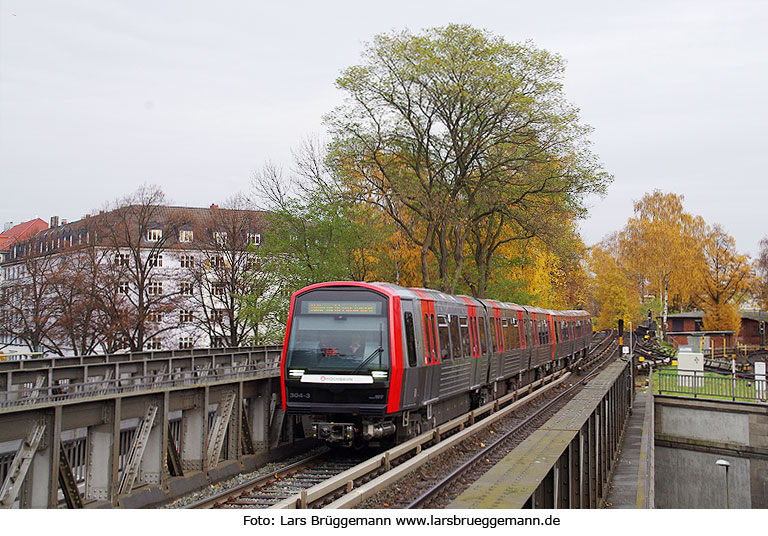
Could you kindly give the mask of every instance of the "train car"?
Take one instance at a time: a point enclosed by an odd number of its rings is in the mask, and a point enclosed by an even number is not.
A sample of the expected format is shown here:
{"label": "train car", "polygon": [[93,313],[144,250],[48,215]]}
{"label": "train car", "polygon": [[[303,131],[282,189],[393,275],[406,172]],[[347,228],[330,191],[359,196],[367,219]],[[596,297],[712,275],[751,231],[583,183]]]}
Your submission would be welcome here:
{"label": "train car", "polygon": [[467,296],[455,296],[429,289],[407,288],[387,283],[333,282],[313,285],[300,290],[292,296],[281,363],[281,386],[284,411],[293,415],[311,415],[313,434],[327,442],[347,446],[359,446],[378,441],[403,441],[530,382],[544,374],[567,365],[587,349],[586,311],[553,311]]}

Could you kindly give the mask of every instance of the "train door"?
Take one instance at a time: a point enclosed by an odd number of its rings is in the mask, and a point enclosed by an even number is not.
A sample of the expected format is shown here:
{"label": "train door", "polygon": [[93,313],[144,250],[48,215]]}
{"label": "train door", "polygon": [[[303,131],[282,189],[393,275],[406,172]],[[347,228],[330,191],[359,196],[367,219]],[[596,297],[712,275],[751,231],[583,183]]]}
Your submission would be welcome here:
{"label": "train door", "polygon": [[558,346],[559,340],[557,334],[556,320],[556,316],[551,314],[547,313],[546,317],[548,326],[549,336],[551,348],[551,361],[555,362],[556,358],[556,351]]}
{"label": "train door", "polygon": [[529,313],[526,311],[522,310],[518,312],[518,321],[519,323],[518,328],[520,337],[521,357],[521,370],[530,370],[532,365],[531,360],[531,340],[528,335]]}
{"label": "train door", "polygon": [[430,299],[422,299],[421,302],[422,316],[421,316],[424,327],[423,333],[424,341],[425,381],[424,385],[425,387],[424,399],[427,403],[432,400],[438,398],[439,394],[440,366],[440,361],[438,349],[437,329],[435,313],[434,301]]}
{"label": "train door", "polygon": [[489,365],[492,359],[493,351],[489,337],[488,324],[490,316],[487,309],[483,304],[479,307],[470,304],[469,307],[471,318],[470,330],[474,337],[474,341],[472,347],[472,355],[474,359],[474,366],[475,370],[473,388],[488,383],[489,379]]}
{"label": "train door", "polygon": [[419,405],[424,396],[424,391],[426,367],[420,365],[419,361],[424,351],[419,336],[420,330],[419,313],[412,300],[401,299],[403,335],[403,357],[404,367],[401,398],[403,407],[407,408]]}
{"label": "train door", "polygon": [[495,305],[493,305],[489,315],[491,345],[488,346],[492,349],[491,356],[491,360],[489,364],[489,369],[488,382],[492,378],[497,379],[500,374],[500,365],[505,351],[504,332],[502,326],[502,313],[500,308]]}

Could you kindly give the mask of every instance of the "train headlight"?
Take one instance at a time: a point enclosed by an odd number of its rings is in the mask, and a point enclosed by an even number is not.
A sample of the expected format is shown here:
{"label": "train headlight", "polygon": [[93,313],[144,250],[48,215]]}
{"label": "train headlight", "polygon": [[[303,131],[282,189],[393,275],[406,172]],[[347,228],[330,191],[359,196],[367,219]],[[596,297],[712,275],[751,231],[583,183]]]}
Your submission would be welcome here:
{"label": "train headlight", "polygon": [[301,378],[304,374],[305,371],[300,369],[290,369],[288,372],[288,376],[291,378]]}
{"label": "train headlight", "polygon": [[388,377],[388,372],[386,371],[371,371],[371,374],[375,381],[376,379],[380,380],[384,380]]}

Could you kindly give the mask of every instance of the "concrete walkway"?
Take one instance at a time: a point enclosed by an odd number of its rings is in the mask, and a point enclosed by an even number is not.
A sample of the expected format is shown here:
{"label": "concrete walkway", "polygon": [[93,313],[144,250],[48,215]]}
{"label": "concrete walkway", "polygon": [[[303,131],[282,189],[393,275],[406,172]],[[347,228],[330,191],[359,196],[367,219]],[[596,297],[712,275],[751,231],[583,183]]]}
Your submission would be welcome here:
{"label": "concrete walkway", "polygon": [[632,412],[630,416],[620,455],[606,499],[606,506],[613,508],[647,508],[647,491],[644,484],[645,470],[644,461],[648,451],[648,431],[644,429],[646,409],[648,395],[647,388],[639,388],[636,392]]}

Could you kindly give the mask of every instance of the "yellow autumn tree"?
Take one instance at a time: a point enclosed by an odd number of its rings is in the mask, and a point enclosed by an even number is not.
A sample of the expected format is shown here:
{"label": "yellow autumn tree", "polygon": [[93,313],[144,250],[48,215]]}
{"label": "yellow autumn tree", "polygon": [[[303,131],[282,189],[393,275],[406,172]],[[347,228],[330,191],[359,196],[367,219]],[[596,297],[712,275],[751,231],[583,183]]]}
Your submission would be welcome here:
{"label": "yellow autumn tree", "polygon": [[488,284],[488,297],[496,299],[558,310],[583,308],[587,295],[587,280],[581,261],[584,248],[583,243],[578,240],[569,245],[570,250],[556,252],[543,241],[535,238],[524,241],[512,241],[501,246],[494,258],[495,266]]}
{"label": "yellow autumn tree", "polygon": [[695,290],[695,276],[703,261],[701,249],[705,226],[703,219],[683,211],[683,195],[666,194],[656,189],[653,193],[645,194],[641,200],[634,203],[634,217],[629,219],[620,236],[621,256],[632,279],[638,287],[639,295],[654,294],[660,298],[663,326],[666,331],[667,317],[671,298],[683,305],[689,301]]}
{"label": "yellow autumn tree", "polygon": [[717,224],[708,229],[702,248],[704,261],[698,268],[696,275],[697,285],[695,303],[705,312],[704,325],[705,330],[738,332],[740,326],[740,318],[738,312],[738,303],[748,294],[751,275],[750,262],[747,256],[739,254],[736,250],[735,240]]}
{"label": "yellow autumn tree", "polygon": [[588,262],[591,275],[590,285],[591,297],[592,302],[590,308],[596,317],[596,324],[599,329],[604,329],[615,327],[620,319],[626,323],[633,322],[637,325],[642,318],[642,308],[640,296],[631,275],[620,263],[619,236],[613,235],[590,249]]}

